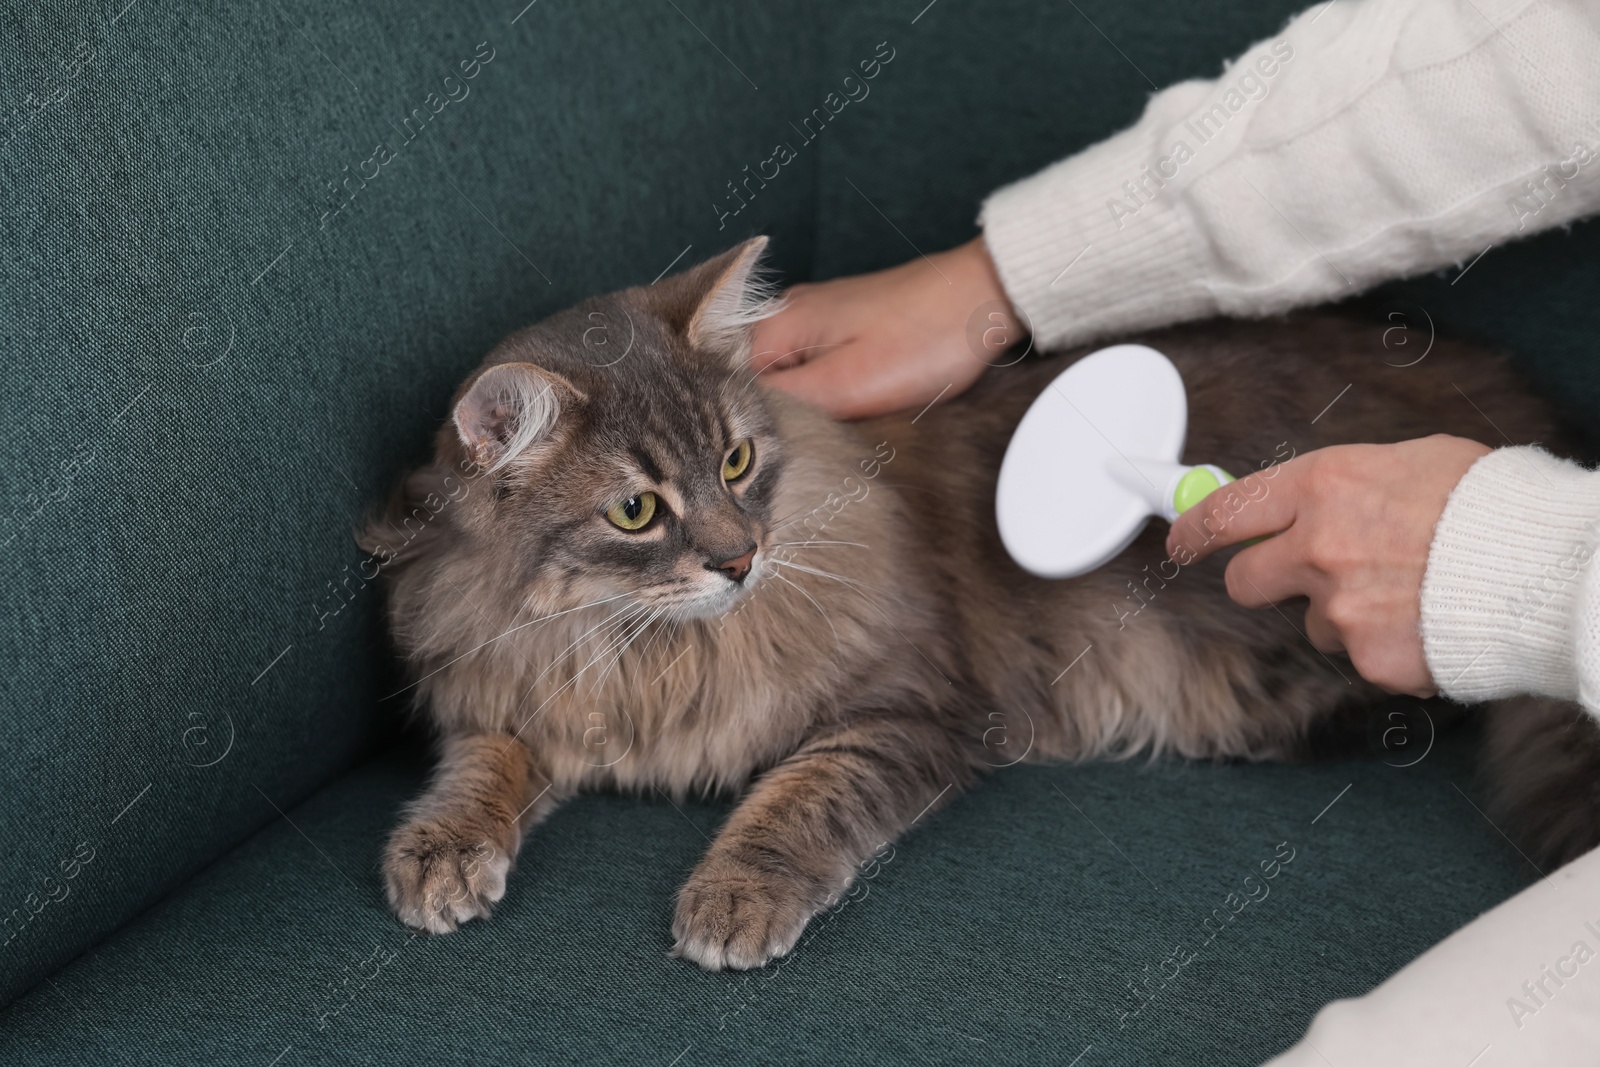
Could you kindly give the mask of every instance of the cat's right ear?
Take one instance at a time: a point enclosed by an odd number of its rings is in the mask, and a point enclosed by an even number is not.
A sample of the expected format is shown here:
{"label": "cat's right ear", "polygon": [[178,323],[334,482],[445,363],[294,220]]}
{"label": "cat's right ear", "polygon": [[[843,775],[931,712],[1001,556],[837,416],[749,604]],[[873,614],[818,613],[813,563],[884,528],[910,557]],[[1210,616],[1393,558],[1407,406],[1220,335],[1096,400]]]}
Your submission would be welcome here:
{"label": "cat's right ear", "polygon": [[704,287],[685,331],[688,342],[697,349],[723,355],[731,359],[736,368],[744,368],[748,354],[750,325],[776,311],[777,299],[763,280],[760,271],[760,259],[768,243],[767,236],[758,236],[705,263],[689,274]]}
{"label": "cat's right ear", "polygon": [[492,472],[499,470],[550,432],[560,415],[563,405],[581,402],[586,396],[565,378],[528,362],[492,364],[474,379],[454,407],[453,423],[470,460]]}
{"label": "cat's right ear", "polygon": [[642,288],[644,298],[670,329],[684,337],[693,351],[724,362],[730,369],[743,370],[747,367],[751,325],[776,311],[780,302],[762,276],[759,261],[769,239],[760,235],[680,273]]}

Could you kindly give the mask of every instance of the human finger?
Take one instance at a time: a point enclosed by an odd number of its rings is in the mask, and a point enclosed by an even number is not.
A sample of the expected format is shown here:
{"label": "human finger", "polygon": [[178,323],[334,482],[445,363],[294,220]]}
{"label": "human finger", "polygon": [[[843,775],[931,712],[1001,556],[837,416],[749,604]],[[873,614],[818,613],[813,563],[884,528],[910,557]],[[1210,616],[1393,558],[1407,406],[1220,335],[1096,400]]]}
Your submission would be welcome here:
{"label": "human finger", "polygon": [[845,345],[828,350],[813,359],[767,373],[761,378],[764,382],[823,409],[837,418],[852,419],[887,413],[914,404],[918,398],[916,380],[895,372],[893,365],[869,362],[861,358],[857,345]]}
{"label": "human finger", "polygon": [[1336,653],[1345,651],[1346,646],[1345,636],[1329,618],[1318,600],[1313,599],[1306,609],[1305,618],[1305,632],[1307,637],[1316,648],[1326,653]]}
{"label": "human finger", "polygon": [[1309,596],[1316,592],[1304,562],[1302,547],[1292,531],[1244,549],[1229,562],[1225,574],[1226,586],[1230,598],[1242,606],[1250,608],[1263,608],[1297,596]]}
{"label": "human finger", "polygon": [[1301,471],[1292,460],[1265,472],[1258,472],[1220,487],[1178,517],[1169,531],[1166,546],[1169,556],[1185,564],[1201,559],[1224,547],[1257,537],[1278,533],[1292,525],[1297,510]]}

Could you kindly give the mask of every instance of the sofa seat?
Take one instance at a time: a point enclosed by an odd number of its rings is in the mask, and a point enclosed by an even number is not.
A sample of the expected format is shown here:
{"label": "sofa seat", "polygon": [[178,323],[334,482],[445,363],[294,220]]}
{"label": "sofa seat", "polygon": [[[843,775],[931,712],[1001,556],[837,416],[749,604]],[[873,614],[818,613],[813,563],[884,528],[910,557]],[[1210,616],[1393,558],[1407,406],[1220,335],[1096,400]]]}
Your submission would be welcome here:
{"label": "sofa seat", "polygon": [[1021,1063],[1099,1065],[1252,1065],[1294,1042],[1327,999],[1362,994],[1434,942],[1537,877],[1472,805],[1474,730],[1446,734],[1415,767],[1373,757],[1294,766],[1131,762],[1007,768],[901,840],[849,898],[814,921],[793,956],[760,972],[710,974],[668,955],[673,897],[730,805],[604,794],[580,796],[531,835],[495,916],[446,936],[412,935],[390,915],[380,895],[379,851],[401,804],[421,788],[428,761],[420,747],[402,747],[355,770],[279,817],[261,797],[267,827],[0,1015],[0,1063],[133,1065],[492,1064]]}

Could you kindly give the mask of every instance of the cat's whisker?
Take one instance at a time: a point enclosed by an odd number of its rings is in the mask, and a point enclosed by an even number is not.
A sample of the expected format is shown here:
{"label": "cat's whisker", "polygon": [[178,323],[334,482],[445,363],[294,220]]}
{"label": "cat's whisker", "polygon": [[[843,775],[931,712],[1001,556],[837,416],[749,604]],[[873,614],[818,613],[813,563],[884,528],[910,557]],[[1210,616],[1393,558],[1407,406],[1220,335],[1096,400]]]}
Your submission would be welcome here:
{"label": "cat's whisker", "polygon": [[868,545],[857,542],[837,540],[808,540],[804,541],[794,541],[774,542],[770,547],[803,546],[832,545],[859,547],[865,549],[870,549]]}
{"label": "cat's whisker", "polygon": [[548,614],[513,627],[485,643],[491,643],[531,626],[548,622],[556,618],[571,614],[582,610],[607,604],[633,595],[632,590],[623,592]]}
{"label": "cat's whisker", "polygon": [[[599,638],[600,644],[590,657],[561,688],[575,684],[597,664],[614,650],[630,641],[630,628],[643,619],[646,626],[655,609],[648,605],[638,605],[637,609],[607,629]],[[634,635],[642,631],[642,627],[633,631]]]}
{"label": "cat's whisker", "polygon": [[496,636],[488,639],[462,653],[434,670],[418,678],[410,684],[381,699],[388,700],[404,693],[475,652],[520,630],[583,609],[615,601],[632,594],[626,592],[549,614],[522,624],[516,625]]}
{"label": "cat's whisker", "polygon": [[617,667],[623,657],[639,637],[659,619],[664,609],[659,607],[654,609],[635,630],[614,656],[600,676],[602,680],[613,670]]}
{"label": "cat's whisker", "polygon": [[802,571],[843,583],[855,592],[885,620],[934,670],[943,679],[950,685],[954,684],[932,659],[925,654],[894,622],[891,616],[871,597],[865,592],[863,588],[876,588],[864,583],[817,569],[785,561],[774,560],[778,565]]}
{"label": "cat's whisker", "polygon": [[840,637],[831,619],[817,600],[803,588],[780,573],[773,576],[797,591],[815,606],[819,613],[828,624],[833,634],[836,647],[840,642]]}
{"label": "cat's whisker", "polygon": [[568,655],[589,636],[603,630],[608,633],[622,626],[644,610],[644,605],[634,604],[614,612],[598,623],[581,633],[567,646],[553,657],[550,662],[534,679],[535,684],[553,669],[565,660]]}
{"label": "cat's whisker", "polygon": [[[667,624],[656,628],[641,653],[641,658],[648,657],[649,653],[657,639],[663,634],[674,630],[674,625],[671,619],[667,619]],[[662,617],[667,616],[666,608],[663,606],[661,610]]]}
{"label": "cat's whisker", "polygon": [[529,684],[513,713],[519,712],[526,701],[533,693],[542,679],[552,670],[566,661],[567,657],[586,638],[598,631],[609,633],[614,629],[623,625],[636,613],[643,610],[643,606],[635,604],[617,610],[598,623],[581,633],[559,653],[552,657],[544,669],[539,672]]}
{"label": "cat's whisker", "polygon": [[[536,708],[531,712],[513,736],[514,739],[519,737],[523,729],[536,718],[543,709],[570,687],[574,686],[593,665],[612,647],[615,635],[636,617],[635,612],[641,613],[646,609],[642,604],[629,609],[630,616],[606,630],[606,638],[601,650],[597,652],[565,682],[558,687]],[[516,710],[520,710],[522,703],[531,695],[539,680],[537,677],[525,693]],[[563,661],[564,656],[556,658],[545,672],[541,672],[540,678],[558,663]]]}
{"label": "cat's whisker", "polygon": [[630,629],[642,620],[646,620],[656,610],[649,605],[640,605],[638,609],[612,627],[601,637],[599,646],[591,657],[577,673],[579,677],[626,640]]}
{"label": "cat's whisker", "polygon": [[785,560],[774,560],[779,565],[841,583],[852,589],[864,598],[881,614],[887,619],[889,617],[882,607],[874,600],[866,595],[867,589],[881,596],[888,595],[883,589],[873,584],[817,568]]}
{"label": "cat's whisker", "polygon": [[654,619],[659,609],[652,609],[639,625],[630,632],[629,627],[640,620],[640,616],[631,617],[612,631],[603,645],[569,680],[560,687],[529,716],[529,721],[536,717],[548,703],[569,687],[577,688],[577,683],[602,659],[615,651],[615,655],[606,665],[595,680],[596,688],[633,642]]}
{"label": "cat's whisker", "polygon": [[816,568],[786,560],[772,559],[776,564],[857,587],[873,588],[860,581]]}
{"label": "cat's whisker", "polygon": [[605,676],[635,639],[643,633],[655,619],[660,611],[659,607],[652,607],[641,615],[629,620],[601,652],[601,656],[611,655],[612,657],[600,674],[599,680],[603,680]]}

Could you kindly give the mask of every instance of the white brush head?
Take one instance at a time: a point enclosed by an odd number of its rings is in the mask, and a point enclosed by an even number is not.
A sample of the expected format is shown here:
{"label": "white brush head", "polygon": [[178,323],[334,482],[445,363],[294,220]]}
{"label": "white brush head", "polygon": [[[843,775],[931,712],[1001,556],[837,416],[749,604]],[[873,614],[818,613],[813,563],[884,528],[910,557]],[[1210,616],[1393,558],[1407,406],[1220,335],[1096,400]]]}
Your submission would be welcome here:
{"label": "white brush head", "polygon": [[1112,559],[1132,542],[1152,515],[1171,515],[1172,488],[1188,468],[1178,465],[1186,437],[1187,405],[1183,381],[1172,363],[1158,351],[1142,345],[1116,345],[1088,355],[1065,370],[1038,397],[1018,425],[1003,460],[997,488],[997,520],[1004,547],[1021,567],[1044,578],[1067,578],[1087,573]]}

